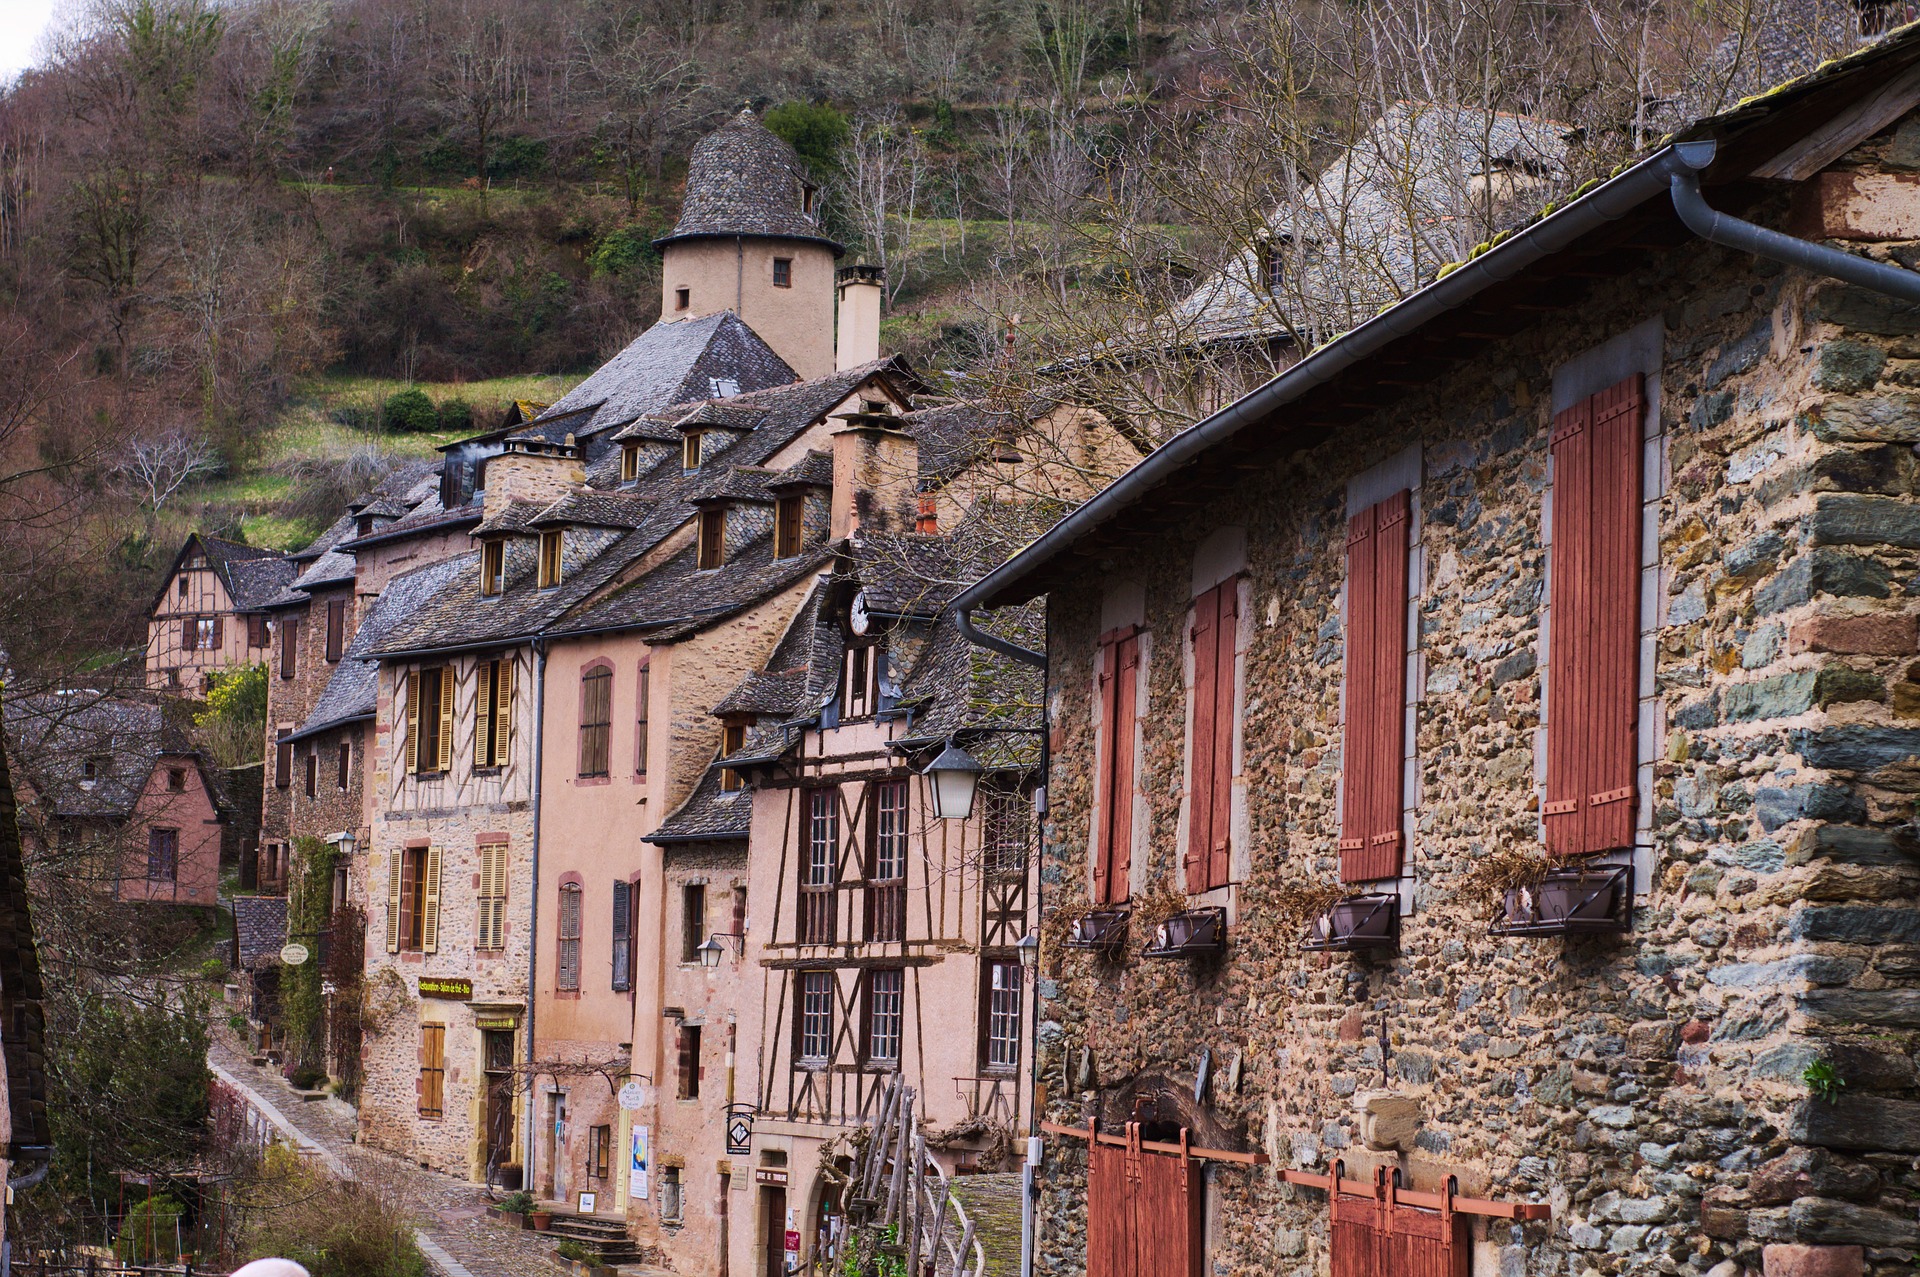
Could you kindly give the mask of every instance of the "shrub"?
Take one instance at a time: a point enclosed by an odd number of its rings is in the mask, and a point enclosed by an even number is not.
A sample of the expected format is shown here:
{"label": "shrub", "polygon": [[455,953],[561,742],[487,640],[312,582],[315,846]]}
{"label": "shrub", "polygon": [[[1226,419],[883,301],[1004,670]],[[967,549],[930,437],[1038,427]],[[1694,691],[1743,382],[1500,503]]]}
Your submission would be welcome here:
{"label": "shrub", "polygon": [[310,1064],[300,1064],[293,1067],[288,1074],[289,1083],[297,1090],[316,1090],[328,1077],[324,1071]]}
{"label": "shrub", "polygon": [[113,1249],[116,1257],[129,1262],[172,1261],[180,1255],[180,1239],[184,1226],[185,1207],[178,1201],[163,1194],[140,1202],[127,1211]]}
{"label": "shrub", "polygon": [[594,1252],[590,1250],[582,1243],[576,1240],[569,1239],[561,1242],[556,1248],[555,1252],[560,1258],[587,1263],[593,1262],[596,1257]]}
{"label": "shrub", "polygon": [[836,172],[841,149],[850,137],[851,131],[846,117],[830,105],[788,101],[766,112],[762,122],[772,132],[787,142],[806,160],[818,179]]}
{"label": "shrub", "polygon": [[250,1026],[248,1021],[244,1015],[236,1013],[229,1016],[227,1023],[230,1030],[244,1039],[247,1035]]}
{"label": "shrub", "polygon": [[529,1191],[521,1190],[507,1194],[499,1203],[501,1209],[509,1213],[524,1214],[531,1212],[535,1204],[535,1200]]}
{"label": "shrub", "polygon": [[658,261],[659,257],[651,242],[653,236],[643,227],[628,225],[612,230],[595,245],[589,257],[590,264],[595,275],[619,276],[635,269]]}
{"label": "shrub", "polygon": [[413,1238],[413,1225],[392,1186],[370,1177],[346,1184],[302,1162],[290,1151],[277,1147],[268,1151],[256,1175],[243,1187],[250,1222],[242,1258],[277,1256],[305,1265],[313,1277],[426,1277],[427,1266]]}
{"label": "shrub", "polygon": [[401,433],[422,433],[434,431],[438,422],[438,414],[430,398],[418,387],[409,387],[390,396],[384,403],[384,418],[389,429]]}
{"label": "shrub", "polygon": [[201,976],[210,981],[223,981],[228,971],[228,964],[222,959],[215,957],[210,957],[202,962],[200,969]]}
{"label": "shrub", "polygon": [[471,404],[463,398],[452,398],[441,403],[437,410],[437,429],[443,432],[471,433],[473,424],[473,410]]}

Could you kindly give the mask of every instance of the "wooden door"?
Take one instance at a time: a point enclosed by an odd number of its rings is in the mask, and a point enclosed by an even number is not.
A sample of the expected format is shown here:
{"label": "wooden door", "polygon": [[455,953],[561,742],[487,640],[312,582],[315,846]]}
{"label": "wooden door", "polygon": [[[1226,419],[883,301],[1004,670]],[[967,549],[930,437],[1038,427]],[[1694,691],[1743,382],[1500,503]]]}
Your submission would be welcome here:
{"label": "wooden door", "polygon": [[1142,1151],[1137,1125],[1129,1125],[1126,1146],[1089,1143],[1087,1260],[1089,1277],[1199,1277],[1202,1268],[1203,1230],[1201,1167],[1189,1157]]}
{"label": "wooden door", "polygon": [[764,1277],[785,1277],[786,1190],[782,1187],[768,1186],[762,1190],[763,1214],[763,1235],[765,1243],[765,1258]]}

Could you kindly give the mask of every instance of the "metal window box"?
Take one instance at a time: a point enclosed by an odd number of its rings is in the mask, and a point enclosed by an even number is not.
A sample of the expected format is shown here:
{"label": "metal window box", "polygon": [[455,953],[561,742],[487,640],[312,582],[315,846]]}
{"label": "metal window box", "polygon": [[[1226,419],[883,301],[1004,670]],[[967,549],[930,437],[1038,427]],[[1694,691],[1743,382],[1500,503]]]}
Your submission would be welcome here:
{"label": "metal window box", "polygon": [[1508,890],[1501,914],[1490,929],[1494,935],[1551,937],[1622,933],[1630,930],[1633,895],[1632,865],[1598,867],[1576,866],[1551,870],[1537,886]]}
{"label": "metal window box", "polygon": [[1063,947],[1109,954],[1118,952],[1124,946],[1129,928],[1130,910],[1125,908],[1092,910],[1073,920]]}
{"label": "metal window box", "polygon": [[1393,893],[1374,893],[1354,896],[1340,901],[1311,923],[1308,935],[1301,945],[1302,950],[1316,952],[1342,952],[1388,950],[1398,946],[1399,896]]}
{"label": "metal window box", "polygon": [[1224,952],[1226,941],[1226,920],[1224,907],[1213,906],[1187,910],[1173,915],[1157,926],[1154,938],[1144,951],[1145,957],[1168,958],[1214,955]]}

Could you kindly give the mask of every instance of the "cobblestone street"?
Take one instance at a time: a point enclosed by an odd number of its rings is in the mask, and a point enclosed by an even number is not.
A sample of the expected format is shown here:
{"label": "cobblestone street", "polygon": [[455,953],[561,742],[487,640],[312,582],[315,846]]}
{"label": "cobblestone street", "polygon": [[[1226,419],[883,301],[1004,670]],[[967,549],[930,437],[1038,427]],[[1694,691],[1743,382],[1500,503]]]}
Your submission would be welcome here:
{"label": "cobblestone street", "polygon": [[[518,1277],[559,1271],[551,1260],[554,1243],[533,1233],[509,1229],[485,1215],[488,1199],[484,1189],[434,1171],[423,1170],[396,1157],[354,1144],[356,1121],[352,1108],[337,1099],[308,1103],[272,1068],[255,1067],[223,1026],[215,1026],[209,1060],[274,1105],[290,1124],[332,1155],[342,1160],[359,1180],[393,1187],[412,1212],[421,1231],[473,1277]],[[446,1275],[446,1266],[431,1254],[436,1266]]]}

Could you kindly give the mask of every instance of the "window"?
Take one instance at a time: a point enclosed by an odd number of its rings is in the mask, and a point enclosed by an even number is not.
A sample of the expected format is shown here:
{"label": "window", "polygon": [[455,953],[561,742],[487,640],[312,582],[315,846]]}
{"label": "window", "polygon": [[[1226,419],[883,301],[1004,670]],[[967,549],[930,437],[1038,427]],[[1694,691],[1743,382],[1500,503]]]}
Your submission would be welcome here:
{"label": "window", "polygon": [[1268,289],[1275,290],[1282,288],[1285,282],[1286,263],[1283,252],[1277,249],[1268,249],[1264,261],[1264,280]]}
{"label": "window", "polygon": [[349,787],[351,772],[351,743],[343,741],[337,746],[337,765],[336,788],[345,792]]}
{"label": "window", "polygon": [[805,497],[801,495],[789,495],[778,498],[776,505],[775,538],[775,558],[793,557],[802,551],[804,542],[804,523]]}
{"label": "window", "polygon": [[221,646],[221,618],[210,618],[186,618],[181,621],[181,647],[186,650],[212,650]]}
{"label": "window", "polygon": [[809,185],[803,185],[801,200],[803,214],[810,216],[814,213],[817,197],[817,188]]}
{"label": "window", "polygon": [[830,971],[802,971],[799,977],[799,1009],[796,1019],[796,1056],[801,1063],[824,1064],[831,1054],[835,975]]}
{"label": "window", "polygon": [[839,792],[837,788],[821,788],[808,791],[806,798],[805,854],[802,858],[799,907],[799,942],[804,943],[831,943],[835,940],[838,854],[839,844]]}
{"label": "window", "polygon": [[481,592],[483,596],[497,596],[502,592],[504,581],[505,542],[501,538],[483,540],[481,551]]}
{"label": "window", "polygon": [[587,669],[583,674],[581,681],[578,775],[583,778],[603,777],[609,775],[612,669],[604,664]]}
{"label": "window", "polygon": [[326,606],[325,660],[331,663],[341,660],[345,644],[346,614],[347,602],[343,599],[329,601]]}
{"label": "window", "polygon": [[560,887],[558,897],[556,988],[565,991],[579,990],[580,985],[580,965],[582,902],[582,890],[579,884],[567,883]]}
{"label": "window", "polygon": [[278,622],[280,642],[279,676],[284,679],[290,679],[295,676],[297,667],[297,634],[299,626],[298,619],[292,616],[286,616]]}
{"label": "window", "polygon": [[589,1131],[587,1173],[591,1178],[603,1180],[610,1178],[611,1150],[611,1125],[595,1125]]}
{"label": "window", "polygon": [[1410,493],[1402,491],[1350,515],[1347,537],[1347,622],[1345,638],[1345,718],[1342,763],[1342,836],[1339,844],[1341,877],[1346,883],[1391,878],[1400,874],[1403,842],[1402,820]]}
{"label": "window", "polygon": [[637,885],[617,879],[612,886],[611,953],[611,989],[616,992],[631,992],[634,985],[634,958],[636,947]]}
{"label": "window", "polygon": [[683,447],[682,463],[684,471],[693,471],[699,469],[702,452],[702,436],[700,431],[690,430],[683,435]]}
{"label": "window", "polygon": [[177,580],[177,598],[184,600],[187,598],[189,590],[189,577],[183,574]]}
{"label": "window", "polygon": [[639,447],[637,443],[627,443],[622,445],[621,478],[622,482],[632,482],[638,478],[639,462]]}
{"label": "window", "polygon": [[184,792],[186,788],[186,778],[187,774],[185,768],[170,768],[167,772],[167,791],[178,793]]}
{"label": "window", "polygon": [[1022,1010],[1022,968],[1018,960],[992,960],[983,965],[982,1047],[981,1062],[984,1068],[994,1071],[1015,1069],[1019,1066]]}
{"label": "window", "polygon": [[897,941],[905,939],[906,872],[908,839],[907,818],[908,783],[904,779],[875,782],[870,792],[870,845],[867,869],[867,939],[871,941]]}
{"label": "window", "polygon": [[474,737],[474,766],[482,768],[505,767],[510,756],[514,675],[514,659],[510,656],[480,661],[476,668],[477,680]]}
{"label": "window", "polygon": [[1191,638],[1193,646],[1192,726],[1189,768],[1186,876],[1188,893],[1197,893],[1227,885],[1230,873],[1231,793],[1235,687],[1234,655],[1238,624],[1238,578],[1231,578],[1196,598]]}
{"label": "window", "polygon": [[318,758],[317,749],[310,748],[308,753],[304,757],[304,791],[306,796],[311,799],[317,795]]}
{"label": "window", "polygon": [[1643,394],[1638,373],[1556,414],[1551,437],[1552,479],[1551,608],[1548,631],[1547,768],[1543,822],[1548,854],[1562,857],[1633,846],[1637,789],[1636,763]]}
{"label": "window", "polygon": [[562,574],[562,555],[564,532],[560,529],[547,529],[539,533],[539,554],[538,585],[540,589],[556,588],[560,583]]}
{"label": "window", "polygon": [[872,710],[872,692],[874,652],[871,647],[863,645],[849,648],[846,654],[843,717],[850,718],[866,717]]}
{"label": "window", "polygon": [[437,1119],[443,1117],[444,1095],[444,1048],[445,1026],[440,1024],[422,1024],[418,1112],[421,1117]]}
{"label": "window", "polygon": [[682,311],[690,309],[690,288],[682,287],[675,290],[675,309]]}
{"label": "window", "polygon": [[636,722],[635,775],[644,777],[647,771],[649,754],[648,742],[650,685],[650,667],[644,660],[638,668],[636,699]]}
{"label": "window", "polygon": [[[727,723],[722,726],[721,757],[729,757],[744,748],[747,726],[739,723]],[[719,785],[723,792],[735,792],[743,787],[744,781],[740,773],[731,768],[722,768]]]}
{"label": "window", "polygon": [[1033,803],[1023,794],[1015,790],[981,787],[980,796],[983,800],[982,843],[982,870],[989,877],[1021,877],[1025,875],[1033,837]]}
{"label": "window", "polygon": [[684,1192],[680,1168],[668,1167],[662,1169],[660,1183],[660,1213],[662,1223],[677,1224],[684,1220]]}
{"label": "window", "polygon": [[247,617],[248,635],[248,647],[258,649],[269,646],[269,627],[268,618],[260,614],[252,614]]}
{"label": "window", "polygon": [[866,983],[864,1039],[864,1056],[870,1064],[897,1065],[899,1061],[903,1018],[903,995],[904,971],[897,968],[885,968],[868,971]]}
{"label": "window", "polygon": [[289,738],[292,728],[282,727],[277,730],[276,742],[274,782],[277,788],[285,789],[290,787],[293,751],[293,744]]}
{"label": "window", "polygon": [[699,1098],[702,1075],[701,1052],[701,1026],[683,1024],[679,1028],[677,1038],[677,1097],[682,1100],[695,1100]]}
{"label": "window", "polygon": [[408,704],[408,764],[411,772],[425,775],[449,770],[452,741],[453,707],[453,669],[450,665],[417,669],[409,679]]}
{"label": "window", "polygon": [[332,894],[329,904],[328,919],[330,920],[347,906],[349,885],[348,869],[345,864],[337,865],[333,871]]}
{"label": "window", "polygon": [[441,854],[439,847],[410,847],[394,855],[390,861],[387,947],[389,952],[437,952],[440,905]]}
{"label": "window", "polygon": [[104,755],[97,755],[86,758],[83,763],[83,778],[90,780],[111,774],[112,768],[112,761],[110,756]]}
{"label": "window", "polygon": [[175,881],[177,877],[178,831],[174,829],[152,828],[149,832],[147,878],[153,881]]}
{"label": "window", "polygon": [[694,963],[701,961],[699,948],[707,940],[705,888],[704,884],[691,883],[683,885],[683,918],[681,962]]}
{"label": "window", "polygon": [[1139,643],[1137,632],[1131,626],[1103,637],[1098,655],[1098,689],[1100,717],[1096,747],[1098,762],[1093,899],[1096,904],[1118,903],[1128,899],[1133,826],[1134,763]]}
{"label": "window", "polygon": [[508,842],[494,840],[480,843],[478,848],[481,862],[476,913],[475,948],[484,951],[504,950],[505,913],[508,883]]}
{"label": "window", "polygon": [[719,568],[724,563],[725,547],[726,513],[724,509],[711,509],[701,511],[698,517],[698,535],[697,568],[707,570]]}
{"label": "window", "polygon": [[773,286],[779,288],[790,288],[792,284],[792,259],[776,257],[772,259],[772,278]]}
{"label": "window", "polygon": [[373,532],[375,525],[374,516],[362,514],[356,519],[356,534],[363,537],[369,535]]}

